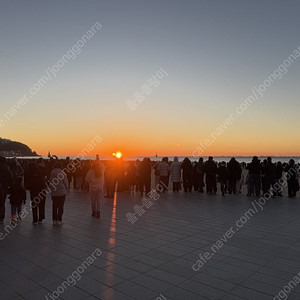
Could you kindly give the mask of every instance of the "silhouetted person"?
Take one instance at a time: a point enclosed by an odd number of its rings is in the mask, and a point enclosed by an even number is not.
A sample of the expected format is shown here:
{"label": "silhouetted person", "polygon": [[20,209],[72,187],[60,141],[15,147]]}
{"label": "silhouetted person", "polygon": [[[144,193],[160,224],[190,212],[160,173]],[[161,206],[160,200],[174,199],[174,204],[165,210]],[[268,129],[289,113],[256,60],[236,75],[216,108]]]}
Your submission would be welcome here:
{"label": "silhouetted person", "polygon": [[104,176],[105,168],[103,164],[100,160],[95,160],[97,161],[93,162],[91,167],[86,176],[86,180],[89,184],[89,185],[91,200],[92,217],[100,218],[102,203],[103,205],[103,199],[104,193],[103,195],[104,183]]}
{"label": "silhouetted person", "polygon": [[45,204],[47,191],[46,190],[46,184],[47,180],[46,175],[46,171],[41,161],[40,160],[38,164],[33,160],[29,165],[25,173],[25,179],[24,177],[25,186],[30,192],[31,204],[32,210],[33,224],[35,225],[42,222],[45,218]]}
{"label": "silhouetted person", "polygon": [[64,163],[64,169],[68,179],[68,187],[70,188],[72,180],[72,176],[73,176],[71,169],[73,169],[73,163],[70,159],[70,157],[66,157],[66,159]]}
{"label": "silhouetted person", "polygon": [[280,183],[280,179],[282,178],[283,168],[282,164],[281,162],[277,162],[275,170],[275,182],[279,183],[275,186],[277,186],[277,189],[275,191],[275,195],[278,196],[282,197],[283,196],[282,193],[282,187]]}
{"label": "silhouetted person", "polygon": [[288,166],[284,170],[288,173],[287,177],[288,189],[288,196],[291,197],[295,197],[298,190],[299,190],[298,175],[298,170],[295,166],[295,162],[292,158],[289,162]]}
{"label": "silhouetted person", "polygon": [[[81,163],[83,164],[82,171],[82,177],[83,179],[81,188],[84,192],[85,191],[89,192],[89,184],[86,180],[86,176],[91,167],[91,162],[90,160],[86,160]],[[99,158],[98,161],[96,158],[96,162],[100,162]]]}
{"label": "silhouetted person", "polygon": [[141,164],[140,169],[141,182],[140,191],[140,192],[142,196],[144,191],[145,191],[147,195],[150,191],[151,187],[151,175],[152,167],[151,162],[149,158],[144,158]]}
{"label": "silhouetted person", "polygon": [[50,177],[50,182],[52,198],[53,203],[52,206],[52,211],[53,225],[61,225],[62,223],[62,218],[64,207],[65,199],[67,194],[68,188],[68,182],[67,175],[63,172],[61,164],[57,161],[54,166],[54,168],[51,172]]}
{"label": "silhouetted person", "polygon": [[227,166],[225,161],[223,161],[219,167],[218,166],[217,172],[219,179],[222,195],[223,196],[225,195],[227,188],[228,175],[229,175]]}
{"label": "silhouetted person", "polygon": [[127,180],[131,194],[133,194],[135,190],[136,182],[136,176],[137,170],[133,161],[132,160],[129,164],[127,171]]}
{"label": "silhouetted person", "polygon": [[141,180],[142,180],[141,177],[141,163],[139,159],[138,158],[135,162],[136,172],[136,191],[139,192],[140,192],[140,188],[142,183]]}
{"label": "silhouetted person", "polygon": [[237,181],[242,178],[241,177],[242,170],[240,164],[234,159],[236,158],[231,158],[231,159],[228,164],[228,181],[229,185],[228,186],[228,190],[229,194],[236,194],[237,185]]}
{"label": "silhouetted person", "polygon": [[198,183],[198,191],[202,193],[203,191],[204,193],[204,173],[205,173],[204,169],[204,165],[203,158],[199,158],[199,160],[196,165],[196,177],[195,179]]}
{"label": "silhouetted person", "polygon": [[10,163],[9,167],[12,173],[13,177],[13,184],[16,180],[16,178],[25,176],[24,175],[24,171],[19,161],[14,157],[10,162]]}
{"label": "silhouetted person", "polygon": [[160,181],[163,186],[163,192],[165,192],[168,190],[169,180],[169,176],[170,168],[168,163],[168,159],[169,158],[165,157],[161,160],[163,161],[158,165],[157,169],[160,175]]}
{"label": "silhouetted person", "polygon": [[249,170],[248,187],[248,192],[247,196],[253,196],[255,191],[255,195],[258,196],[260,195],[260,178],[261,166],[260,161],[259,161],[257,156],[254,156],[251,163],[248,164],[247,169]]}
{"label": "silhouetted person", "polygon": [[181,165],[181,167],[183,171],[182,173],[183,183],[184,192],[191,192],[192,190],[192,185],[193,167],[191,161],[186,157],[183,161]]}
{"label": "silhouetted person", "polygon": [[156,188],[159,184],[160,180],[160,176],[158,168],[158,165],[161,163],[158,161],[156,162],[155,162],[153,166],[155,179],[155,186]]}
{"label": "silhouetted person", "polygon": [[[4,194],[2,186],[2,184],[0,181],[0,206],[3,202],[4,204]],[[1,219],[1,223],[3,223],[3,219]],[[1,210],[1,205],[0,208]]]}
{"label": "silhouetted person", "polygon": [[79,190],[81,189],[83,181],[82,166],[82,161],[78,158],[76,158],[76,167],[73,173],[73,177],[74,181],[73,180],[74,189]]}
{"label": "silhouetted person", "polygon": [[15,181],[9,189],[9,196],[11,207],[11,224],[18,222],[16,221],[21,221],[21,217],[20,214],[22,210],[22,205],[25,204],[26,200],[26,191],[23,185],[23,178],[20,176],[15,179]]}
{"label": "silhouetted person", "polygon": [[261,164],[260,180],[261,182],[261,188],[263,192],[264,193],[266,192],[264,192],[266,189],[266,185],[265,174],[266,164],[267,166],[267,161],[265,158]]}
{"label": "silhouetted person", "polygon": [[4,222],[5,214],[5,202],[8,192],[9,186],[11,186],[13,179],[12,173],[9,168],[7,164],[6,160],[4,157],[0,157],[0,182],[2,189],[2,197],[0,197],[0,223],[2,223]]}
{"label": "silhouetted person", "polygon": [[116,177],[114,173],[113,166],[111,161],[108,161],[105,166],[105,175],[104,173],[106,192],[106,198],[113,198],[114,196],[116,180]]}
{"label": "silhouetted person", "polygon": [[115,185],[115,190],[117,187],[117,191],[119,192],[123,192],[125,189],[125,172],[124,163],[122,159],[115,159],[114,163],[113,168],[116,180]]}
{"label": "silhouetted person", "polygon": [[216,194],[217,190],[216,177],[217,170],[217,166],[215,162],[213,161],[213,157],[210,156],[208,160],[207,162],[206,160],[204,167],[204,171],[206,175],[206,179],[207,193],[212,194],[212,193]]}
{"label": "silhouetted person", "polygon": [[[272,162],[272,158],[270,157],[268,157],[264,169],[264,188],[263,193],[269,193],[271,192],[271,188],[273,188],[275,181],[276,168],[274,164]],[[275,196],[274,193],[273,196]]]}
{"label": "silhouetted person", "polygon": [[178,157],[174,157],[174,161],[171,163],[170,168],[170,172],[171,180],[173,184],[173,191],[175,192],[179,192],[180,188],[181,180],[181,166],[179,160],[178,162]]}
{"label": "silhouetted person", "polygon": [[199,189],[199,183],[197,179],[197,163],[196,161],[192,163],[193,169],[193,174],[192,178],[194,191],[198,191]]}

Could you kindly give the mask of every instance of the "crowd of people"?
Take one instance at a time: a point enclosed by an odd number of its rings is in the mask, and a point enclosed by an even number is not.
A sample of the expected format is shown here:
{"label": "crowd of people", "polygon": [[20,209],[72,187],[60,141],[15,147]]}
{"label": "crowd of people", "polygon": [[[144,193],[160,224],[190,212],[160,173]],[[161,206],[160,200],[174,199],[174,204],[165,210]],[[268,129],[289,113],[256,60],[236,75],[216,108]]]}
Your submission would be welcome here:
{"label": "crowd of people", "polygon": [[9,199],[11,206],[11,222],[15,223],[21,220],[22,207],[27,199],[26,189],[29,191],[33,225],[41,224],[45,218],[45,203],[47,194],[51,194],[52,204],[52,215],[53,225],[61,225],[66,196],[70,188],[79,191],[90,192],[92,217],[100,218],[101,208],[104,197],[113,198],[115,191],[122,192],[138,193],[146,195],[160,184],[163,188],[158,192],[167,193],[171,182],[173,192],[177,193],[182,189],[186,194],[195,191],[200,193],[217,194],[218,187],[223,196],[227,194],[241,194],[243,185],[247,185],[247,196],[259,196],[268,192],[273,197],[278,196],[283,197],[284,182],[288,188],[288,197],[294,197],[299,190],[298,173],[300,166],[292,159],[287,163],[273,163],[271,156],[261,162],[255,155],[250,163],[239,163],[234,157],[227,163],[223,161],[218,163],[210,156],[206,162],[203,158],[193,162],[187,156],[181,163],[176,156],[171,163],[166,156],[160,161],[152,161],[148,158],[134,161],[124,161],[120,159],[101,161],[98,156],[93,160],[69,159],[60,160],[55,155],[46,160],[41,158],[35,159],[7,159],[0,156],[0,223],[4,223],[5,213],[5,200]]}

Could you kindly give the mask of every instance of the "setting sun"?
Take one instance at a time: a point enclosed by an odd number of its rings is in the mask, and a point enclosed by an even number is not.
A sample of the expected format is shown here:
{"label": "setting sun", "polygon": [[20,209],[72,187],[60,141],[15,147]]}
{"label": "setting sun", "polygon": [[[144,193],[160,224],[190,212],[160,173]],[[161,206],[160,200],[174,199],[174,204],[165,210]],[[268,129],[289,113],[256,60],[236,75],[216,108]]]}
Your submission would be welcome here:
{"label": "setting sun", "polygon": [[113,153],[113,157],[114,156],[119,159],[122,157],[122,153],[118,151],[119,152]]}

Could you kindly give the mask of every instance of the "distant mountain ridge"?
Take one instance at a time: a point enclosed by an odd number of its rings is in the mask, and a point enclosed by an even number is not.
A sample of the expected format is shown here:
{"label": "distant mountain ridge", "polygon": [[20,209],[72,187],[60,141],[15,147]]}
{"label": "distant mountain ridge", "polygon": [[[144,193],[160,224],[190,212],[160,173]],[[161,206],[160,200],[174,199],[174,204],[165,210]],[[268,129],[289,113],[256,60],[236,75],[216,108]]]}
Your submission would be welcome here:
{"label": "distant mountain ridge", "polygon": [[17,156],[38,156],[38,154],[34,151],[33,151],[26,145],[20,142],[14,141],[8,140],[10,139],[0,138],[0,156],[10,157]]}

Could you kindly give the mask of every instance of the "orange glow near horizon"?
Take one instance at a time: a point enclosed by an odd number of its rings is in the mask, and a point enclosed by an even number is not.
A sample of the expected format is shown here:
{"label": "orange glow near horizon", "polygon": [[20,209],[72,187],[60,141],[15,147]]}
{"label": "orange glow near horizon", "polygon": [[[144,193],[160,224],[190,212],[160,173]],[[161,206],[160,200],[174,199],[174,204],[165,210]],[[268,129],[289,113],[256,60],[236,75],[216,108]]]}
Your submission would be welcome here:
{"label": "orange glow near horizon", "polygon": [[[114,126],[109,129],[109,131],[98,129],[91,131],[79,130],[75,133],[72,129],[59,133],[59,131],[49,132],[37,132],[34,136],[31,131],[21,132],[15,131],[2,137],[14,140],[19,141],[27,145],[34,151],[43,156],[47,156],[49,150],[52,155],[63,156],[80,156],[80,152],[87,156],[92,157],[96,155],[109,157],[120,152],[123,158],[139,156],[161,156],[243,156],[300,156],[300,140],[295,139],[296,133],[285,128],[281,130],[278,134],[274,134],[271,129],[264,129],[262,126],[260,131],[256,131],[247,126],[239,126],[230,128],[214,140],[210,137],[213,126],[207,129],[204,125],[200,131],[194,129],[187,126],[178,128],[175,133],[172,131],[162,132],[159,126],[149,126],[133,129],[129,127],[123,128],[117,124],[118,131]],[[212,141],[210,145],[205,146],[206,138]],[[96,136],[101,137],[101,140],[92,143]],[[122,151],[116,151],[116,149],[122,149]]]}
{"label": "orange glow near horizon", "polygon": [[[88,151],[82,156],[96,156],[97,153],[100,156],[110,157],[112,155],[119,159],[126,153],[126,157],[145,156],[173,156],[250,156],[254,155],[263,156],[300,156],[300,144],[296,141],[284,144],[282,141],[272,140],[268,141],[268,145],[262,143],[262,140],[258,139],[252,141],[250,140],[243,139],[240,144],[229,139],[228,140],[222,139],[217,140],[209,146],[202,146],[199,141],[205,141],[205,137],[201,140],[190,142],[184,145],[183,141],[179,146],[177,144],[173,145],[171,141],[164,144],[155,140],[153,143],[137,143],[133,141],[127,144],[120,143],[118,144],[123,151],[113,152],[110,148],[115,148],[114,145],[110,146],[103,142],[96,146],[95,148]],[[22,141],[30,146],[32,150],[43,156],[47,156],[49,150],[52,155],[63,156],[81,156],[80,154],[85,147],[85,143],[83,143],[84,147],[81,146],[79,142],[73,144],[69,143],[53,143],[54,147],[49,146],[37,143],[30,143]]]}

